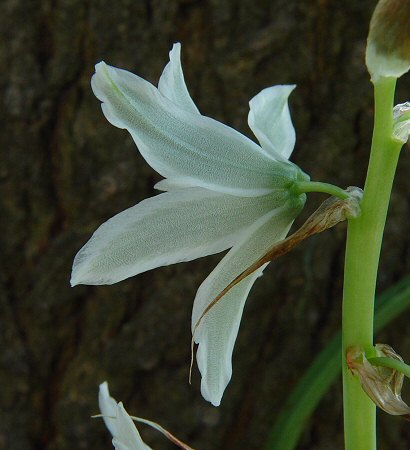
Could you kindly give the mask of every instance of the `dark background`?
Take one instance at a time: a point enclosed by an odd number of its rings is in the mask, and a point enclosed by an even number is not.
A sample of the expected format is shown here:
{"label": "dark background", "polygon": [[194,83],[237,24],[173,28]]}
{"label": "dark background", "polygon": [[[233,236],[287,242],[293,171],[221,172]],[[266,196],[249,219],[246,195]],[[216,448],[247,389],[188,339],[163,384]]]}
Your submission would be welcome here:
{"label": "dark background", "polygon": [[[315,179],[344,186],[363,184],[370,144],[373,112],[371,84],[363,62],[368,24],[375,0],[209,0],[205,1],[115,0],[2,0],[0,23],[0,129],[0,261],[0,340],[0,448],[18,450],[111,449],[110,437],[101,420],[89,418],[97,412],[97,384],[108,379],[113,396],[124,402],[128,412],[157,421],[200,450],[262,449],[269,431],[287,395],[312,359],[340,326],[345,225],[340,226],[312,239],[270,266],[250,294],[234,354],[234,372],[220,408],[214,408],[200,397],[198,372],[195,367],[192,386],[188,385],[191,304],[197,288],[219,259],[219,255],[152,271],[112,286],[69,288],[69,277],[73,256],[100,224],[114,214],[155,193],[153,185],[160,177],[144,162],[127,133],[108,124],[89,86],[94,64],[100,60],[133,71],[156,84],[173,42],[182,41],[183,66],[189,90],[202,112],[251,135],[246,121],[249,99],[265,87],[284,82],[299,85],[289,101],[297,133],[297,144],[292,159]],[[406,150],[402,157],[392,198],[379,279],[379,291],[387,288],[409,272],[410,160]],[[342,418],[340,382],[327,395],[307,425],[299,449],[342,449]],[[410,425],[403,420],[382,415],[380,423],[380,449],[410,449]],[[390,345],[410,360],[410,335],[407,313],[377,337]],[[147,442],[156,449],[173,448],[158,433],[140,426]],[[410,98],[410,76],[400,81],[397,102]],[[324,196],[310,195],[304,215],[312,211]]]}

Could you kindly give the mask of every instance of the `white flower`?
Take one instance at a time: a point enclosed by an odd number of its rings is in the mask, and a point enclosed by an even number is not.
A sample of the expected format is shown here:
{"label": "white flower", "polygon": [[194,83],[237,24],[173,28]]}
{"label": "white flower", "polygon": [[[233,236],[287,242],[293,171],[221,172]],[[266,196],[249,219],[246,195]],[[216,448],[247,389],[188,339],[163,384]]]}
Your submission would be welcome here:
{"label": "white flower", "polygon": [[99,407],[102,415],[93,417],[102,417],[113,438],[112,442],[116,450],[151,450],[151,448],[144,443],[134,423],[134,421],[148,425],[161,433],[170,441],[183,450],[193,450],[191,447],[177,438],[167,430],[157,423],[149,420],[128,415],[122,403],[118,403],[114,398],[110,396],[107,382],[103,382],[99,387]]}
{"label": "white flower", "polygon": [[[280,85],[265,89],[251,100],[248,123],[260,142],[260,146],[230,127],[200,114],[186,88],[180,62],[180,44],[175,44],[170,53],[170,61],[164,69],[157,88],[134,74],[99,63],[92,79],[93,92],[101,100],[103,113],[113,125],[128,130],[146,161],[165,179],[155,185],[166,192],[144,201],[116,215],[101,226],[75,257],[71,284],[111,284],[151,269],[216,253],[232,248],[200,287],[194,302],[192,321],[193,327],[209,303],[241,272],[265,253],[273,243],[285,237],[294,219],[303,207],[306,197],[291,189],[294,182],[310,180],[308,176],[288,160],[296,141],[287,101],[294,86]],[[245,301],[253,283],[262,273],[265,266],[242,281],[230,291],[206,314],[195,333],[195,342],[199,344],[197,359],[202,378],[201,391],[206,400],[217,406],[231,377],[231,357]]]}
{"label": "white flower", "polygon": [[151,450],[151,448],[144,443],[133,421],[126,411],[122,403],[118,403],[110,395],[107,382],[103,382],[99,388],[99,407],[106,426],[113,437],[112,443],[116,450]]}

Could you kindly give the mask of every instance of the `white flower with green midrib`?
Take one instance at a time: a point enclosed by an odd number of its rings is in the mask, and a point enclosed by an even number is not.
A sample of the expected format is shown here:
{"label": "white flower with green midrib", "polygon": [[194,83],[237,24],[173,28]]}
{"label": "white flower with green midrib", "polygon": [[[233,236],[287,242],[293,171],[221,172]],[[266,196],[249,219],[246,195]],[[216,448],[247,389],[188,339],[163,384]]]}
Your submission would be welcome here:
{"label": "white flower with green midrib", "polygon": [[[129,131],[144,158],[163,178],[155,187],[166,192],[145,200],[113,217],[98,228],[91,238],[78,253],[74,261],[71,284],[111,284],[157,267],[193,259],[231,249],[200,287],[194,302],[192,321],[193,327],[210,302],[240,273],[264,254],[273,243],[284,238],[305,202],[305,194],[299,194],[291,187],[299,181],[307,182],[310,178],[288,159],[294,147],[295,135],[288,107],[288,99],[294,85],[280,85],[265,89],[251,100],[248,121],[250,127],[260,142],[260,146],[232,128],[200,114],[189,94],[185,84],[180,61],[180,44],[175,44],[170,53],[170,59],[160,79],[158,88],[134,74],[99,62],[92,80],[93,91],[102,104],[104,115],[113,125]],[[265,265],[234,287],[204,316],[194,336],[198,345],[197,360],[202,377],[201,390],[203,397],[218,406],[232,373],[231,358],[246,298],[256,278],[261,275]]]}

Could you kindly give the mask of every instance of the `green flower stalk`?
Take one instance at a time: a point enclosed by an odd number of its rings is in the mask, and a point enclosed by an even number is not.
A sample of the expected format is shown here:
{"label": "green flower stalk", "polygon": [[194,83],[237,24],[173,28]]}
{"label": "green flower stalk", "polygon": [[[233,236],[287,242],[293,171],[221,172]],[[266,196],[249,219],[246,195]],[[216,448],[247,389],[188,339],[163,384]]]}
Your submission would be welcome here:
{"label": "green flower stalk", "polygon": [[383,235],[392,186],[401,147],[408,136],[408,125],[400,125],[400,112],[393,117],[394,93],[397,79],[410,69],[410,2],[406,0],[381,0],[377,6],[371,21],[366,54],[366,63],[374,85],[375,99],[375,119],[371,152],[361,208],[362,212],[361,217],[349,220],[346,253],[342,319],[345,446],[346,450],[376,450],[376,413],[375,406],[362,390],[359,380],[350,373],[345,359],[348,349],[352,347],[362,348],[370,357],[373,351],[373,329],[374,299],[378,266]]}

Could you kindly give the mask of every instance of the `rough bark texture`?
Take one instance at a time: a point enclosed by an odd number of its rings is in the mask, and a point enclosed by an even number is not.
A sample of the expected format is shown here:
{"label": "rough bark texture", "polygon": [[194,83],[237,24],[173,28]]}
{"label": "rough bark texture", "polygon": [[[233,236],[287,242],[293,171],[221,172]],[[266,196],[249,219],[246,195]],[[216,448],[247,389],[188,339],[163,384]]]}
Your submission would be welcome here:
{"label": "rough bark texture", "polygon": [[[368,22],[375,4],[374,0],[243,0],[171,1],[149,0],[3,0],[1,11],[0,85],[1,93],[0,232],[1,240],[0,309],[1,313],[0,396],[1,406],[0,447],[16,450],[40,449],[59,450],[111,448],[109,436],[101,421],[89,417],[97,412],[97,384],[108,379],[113,395],[124,402],[129,412],[156,420],[198,449],[261,449],[285,397],[313,358],[340,325],[341,293],[345,232],[344,225],[309,240],[298,249],[271,265],[252,291],[245,312],[234,355],[234,374],[220,408],[211,407],[200,397],[198,373],[194,370],[192,386],[188,384],[190,349],[190,311],[196,288],[218,260],[218,256],[153,271],[112,286],[70,288],[68,283],[73,257],[97,226],[112,215],[154,193],[153,185],[159,178],[138,153],[129,135],[107,124],[88,84],[95,63],[101,60],[129,69],[156,84],[173,41],[183,42],[183,62],[188,86],[201,111],[251,135],[246,123],[249,99],[263,88],[277,83],[296,83],[298,87],[290,101],[298,138],[293,160],[314,178],[343,186],[363,184],[371,134],[372,118],[372,91],[363,61]],[[386,288],[409,272],[410,161],[406,151],[402,158],[393,195],[382,260],[379,289]],[[341,383],[330,391],[308,424],[299,449],[342,449]],[[380,417],[380,449],[409,449],[410,426],[398,418]],[[384,331],[379,340],[390,344],[409,361],[410,357],[410,336],[405,316]],[[145,439],[156,449],[173,448],[154,431],[141,427]],[[409,77],[400,82],[398,101],[409,99]],[[323,197],[310,195],[306,213],[311,211]]]}

